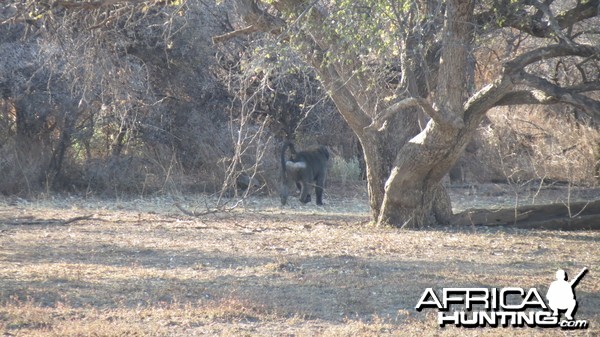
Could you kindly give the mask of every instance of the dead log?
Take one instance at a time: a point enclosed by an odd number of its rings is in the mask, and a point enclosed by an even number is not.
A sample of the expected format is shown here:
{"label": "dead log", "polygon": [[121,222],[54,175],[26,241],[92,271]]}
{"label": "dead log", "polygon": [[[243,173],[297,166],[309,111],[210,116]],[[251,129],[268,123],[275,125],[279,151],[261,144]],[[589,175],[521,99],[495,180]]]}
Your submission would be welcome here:
{"label": "dead log", "polygon": [[561,203],[538,205],[528,205],[515,208],[491,209],[470,209],[454,215],[452,222],[453,225],[473,225],[496,226],[512,226],[517,228],[534,229],[565,230],[600,230],[600,200],[585,202],[574,202],[569,204]]}

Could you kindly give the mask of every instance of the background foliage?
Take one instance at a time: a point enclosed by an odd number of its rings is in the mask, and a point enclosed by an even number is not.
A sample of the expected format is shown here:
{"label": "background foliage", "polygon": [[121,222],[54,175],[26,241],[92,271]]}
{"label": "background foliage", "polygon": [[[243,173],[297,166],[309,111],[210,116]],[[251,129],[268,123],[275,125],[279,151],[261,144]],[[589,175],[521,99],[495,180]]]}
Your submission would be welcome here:
{"label": "background foliage", "polygon": [[[46,1],[7,1],[0,6],[0,171],[0,192],[4,194],[31,195],[45,191],[108,195],[233,191],[241,176],[251,176],[256,182],[251,188],[270,194],[276,187],[278,145],[284,139],[292,139],[301,147],[319,143],[331,147],[333,156],[330,184],[341,185],[364,176],[360,146],[311,71],[287,45],[280,43],[277,36],[256,34],[251,41],[241,37],[225,44],[213,44],[210,38],[240,26],[227,2],[200,1],[142,2],[115,1],[108,5],[66,1],[62,7]],[[596,185],[599,135],[597,125],[574,108],[565,106],[543,107],[495,108],[450,176],[452,183],[521,182],[539,179]],[[417,17],[404,17],[409,2],[339,1],[328,4],[337,23],[335,34],[344,37],[343,45],[365,60],[365,70],[375,85],[397,86],[399,75],[399,46],[395,35],[409,28],[409,20],[422,22],[420,47],[412,51],[425,59],[434,52],[425,41],[440,38],[426,30],[433,15],[417,11]],[[495,76],[505,56],[532,48],[539,42],[506,28],[498,35],[478,35],[487,42],[473,53],[472,87]],[[593,62],[583,64],[549,61],[533,71],[553,75],[557,81],[569,82],[580,76],[572,69],[595,66]],[[423,68],[421,63],[414,68],[428,76],[436,70]],[[500,12],[495,20],[503,20]]]}

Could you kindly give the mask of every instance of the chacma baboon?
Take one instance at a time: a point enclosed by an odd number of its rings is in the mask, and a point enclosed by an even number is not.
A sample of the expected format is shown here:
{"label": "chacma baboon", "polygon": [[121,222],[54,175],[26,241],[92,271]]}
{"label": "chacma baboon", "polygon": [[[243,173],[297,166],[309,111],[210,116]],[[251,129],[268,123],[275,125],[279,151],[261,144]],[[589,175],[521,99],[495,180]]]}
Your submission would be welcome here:
{"label": "chacma baboon", "polygon": [[[307,203],[311,201],[309,190],[311,186],[315,186],[316,202],[317,205],[322,205],[322,199],[323,189],[326,177],[327,165],[329,158],[329,153],[326,147],[322,146],[298,152],[296,152],[293,143],[287,141],[282,145],[281,156],[281,172],[282,184],[280,192],[280,196],[282,205],[286,205],[290,186],[295,186],[301,190],[300,199],[301,203]],[[291,155],[287,160],[285,156],[287,148],[290,148]]]}

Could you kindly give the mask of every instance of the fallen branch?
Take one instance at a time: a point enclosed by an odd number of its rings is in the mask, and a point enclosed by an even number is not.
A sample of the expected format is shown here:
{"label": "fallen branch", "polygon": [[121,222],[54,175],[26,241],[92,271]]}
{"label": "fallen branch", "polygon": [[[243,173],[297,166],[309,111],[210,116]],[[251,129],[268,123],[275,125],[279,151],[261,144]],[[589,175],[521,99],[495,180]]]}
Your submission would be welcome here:
{"label": "fallen branch", "polygon": [[68,9],[77,9],[92,10],[96,9],[109,7],[115,5],[126,3],[130,3],[137,4],[141,1],[125,0],[104,0],[102,1],[93,1],[89,2],[79,1],[56,1],[51,5],[57,7],[59,6]]}
{"label": "fallen branch", "polygon": [[222,212],[228,212],[233,210],[239,206],[243,201],[243,199],[238,201],[233,205],[229,207],[225,207],[226,205],[227,204],[219,205],[217,208],[209,209],[208,204],[206,206],[206,210],[202,212],[198,212],[189,210],[185,208],[179,203],[174,203],[174,206],[177,207],[180,211],[186,215],[194,217],[198,217],[206,215],[211,214]]}
{"label": "fallen branch", "polygon": [[174,206],[178,208],[183,214],[194,217],[198,217],[219,212],[221,210],[217,209],[213,209],[211,210],[209,209],[203,212],[201,212],[191,211],[185,208],[178,203],[175,203]]}
{"label": "fallen branch", "polygon": [[7,225],[17,226],[22,225],[54,225],[63,226],[77,221],[93,219],[96,220],[100,220],[92,217],[94,215],[86,215],[84,216],[79,216],[64,220],[60,219],[46,219],[42,220],[38,219],[17,219],[17,221],[4,223]]}
{"label": "fallen branch", "polygon": [[[486,209],[471,209],[457,214],[453,216],[452,225],[512,226],[517,228],[534,229],[565,230],[600,230],[600,200],[588,202],[579,202],[571,203],[567,205],[562,203],[539,205],[531,205],[523,206],[516,208],[507,208],[494,210]],[[576,214],[576,216],[569,216],[569,214]]]}

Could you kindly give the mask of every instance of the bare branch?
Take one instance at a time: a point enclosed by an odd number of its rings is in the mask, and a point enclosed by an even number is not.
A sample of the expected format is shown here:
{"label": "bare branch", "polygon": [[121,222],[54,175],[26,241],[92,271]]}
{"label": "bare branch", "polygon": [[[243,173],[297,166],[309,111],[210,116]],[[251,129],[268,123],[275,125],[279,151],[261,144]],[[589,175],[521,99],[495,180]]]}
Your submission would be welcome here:
{"label": "bare branch", "polygon": [[191,211],[185,208],[178,203],[174,203],[174,206],[178,208],[183,214],[194,217],[198,217],[219,212],[219,210],[217,209],[209,209],[203,212],[201,212]]}
{"label": "bare branch", "polygon": [[285,26],[285,21],[260,9],[255,1],[251,0],[237,0],[235,3],[236,10],[243,20],[248,26],[245,28],[228,33],[213,37],[213,43],[217,43],[226,41],[241,35],[248,35],[257,32],[278,32],[281,28]]}
{"label": "bare branch", "polygon": [[504,75],[488,85],[484,87],[470,97],[464,105],[465,115],[465,121],[469,123],[473,122],[478,125],[479,123],[479,117],[484,115],[487,111],[493,107],[506,95],[507,95],[514,86],[512,79],[508,76]]}
{"label": "bare branch", "polygon": [[31,217],[20,218],[16,218],[14,222],[5,222],[6,225],[20,226],[21,225],[43,225],[62,226],[70,224],[74,222],[85,220],[95,220],[97,221],[102,219],[95,218],[91,215],[86,215],[82,216],[79,216],[68,219],[35,219]]}
{"label": "bare branch", "polygon": [[461,118],[449,119],[448,115],[454,116],[454,114],[444,114],[428,102],[425,98],[417,97],[409,97],[393,104],[379,113],[374,119],[371,126],[378,129],[382,127],[384,123],[398,113],[405,109],[416,106],[419,106],[423,111],[426,114],[437,123],[443,126],[451,126],[455,128],[462,128],[464,124]]}
{"label": "bare branch", "polygon": [[[533,104],[542,104],[544,105],[560,103],[561,101],[555,96],[550,95],[542,90],[537,89],[533,90],[519,90],[509,93],[496,103],[496,106],[520,105]],[[600,91],[600,82],[589,82],[563,88],[563,92],[569,92],[571,95],[594,91]]]}
{"label": "bare branch", "polygon": [[370,127],[374,128],[379,129],[383,126],[385,122],[398,113],[404,109],[411,107],[417,106],[419,103],[417,99],[413,97],[409,97],[393,104],[387,108],[381,111],[373,120],[373,122]]}
{"label": "bare branch", "polygon": [[102,7],[106,7],[120,3],[130,3],[128,2],[138,3],[142,1],[128,0],[101,0],[99,1],[92,1],[88,2],[76,1],[57,1],[52,5],[58,7],[63,7],[67,9],[84,9],[88,10],[97,9]]}
{"label": "bare branch", "polygon": [[[600,0],[578,1],[576,6],[550,19],[550,23],[544,19],[542,9],[533,15],[528,15],[524,10],[520,10],[516,6],[520,4],[509,0],[503,0],[497,2],[493,9],[481,13],[477,16],[476,21],[481,27],[491,22],[500,22],[500,27],[508,27],[513,28],[539,38],[545,38],[553,36],[557,29],[562,30],[573,26],[574,24],[599,15],[600,4]],[[502,16],[503,20],[497,20],[498,15]]]}
{"label": "bare branch", "polygon": [[577,6],[557,16],[556,20],[560,28],[562,29],[573,26],[575,23],[600,15],[600,0],[591,0],[589,1],[579,1]]}
{"label": "bare branch", "polygon": [[581,93],[595,91],[600,91],[600,81],[596,81],[592,82],[586,82],[571,86],[567,87],[564,88],[567,90],[572,91],[576,93]]}
{"label": "bare branch", "polygon": [[533,63],[548,59],[559,57],[571,56],[588,57],[600,54],[600,47],[596,46],[571,43],[572,44],[556,44],[536,49],[521,55],[506,63],[505,62],[504,73],[508,74],[513,73],[518,73],[527,66]]}
{"label": "bare branch", "polygon": [[259,30],[256,26],[252,25],[251,25],[244,28],[213,37],[212,40],[215,44],[230,40],[238,36],[247,35],[251,34],[255,32],[258,32]]}
{"label": "bare branch", "polygon": [[233,206],[225,207],[225,205],[221,205],[218,207],[211,209],[207,206],[205,211],[200,212],[193,210],[191,210],[187,209],[177,202],[173,204],[176,208],[177,208],[184,214],[193,217],[200,217],[206,215],[224,212],[228,212],[233,210],[239,206],[241,202],[242,201],[237,201]]}
{"label": "bare branch", "polygon": [[571,43],[569,38],[562,32],[562,28],[559,23],[557,19],[549,7],[548,4],[533,0],[533,5],[537,8],[544,14],[545,14],[548,19],[549,23],[549,27],[555,35],[559,38],[562,43]]}
{"label": "bare branch", "polygon": [[525,105],[528,104],[541,104],[546,105],[559,103],[557,98],[539,90],[518,90],[505,95],[502,99],[497,102],[495,106]]}
{"label": "bare branch", "polygon": [[521,78],[523,79],[523,83],[537,89],[544,94],[533,92],[534,93],[529,97],[539,101],[537,103],[545,104],[559,102],[570,104],[580,109],[590,116],[596,119],[600,119],[600,102],[579,93],[583,87],[588,89],[597,88],[598,84],[593,85],[589,84],[581,87],[575,87],[571,89],[563,88],[548,81],[540,77],[525,72],[521,72]]}

